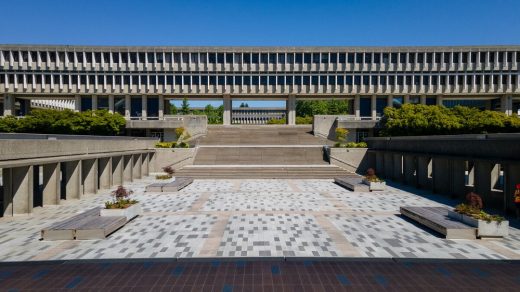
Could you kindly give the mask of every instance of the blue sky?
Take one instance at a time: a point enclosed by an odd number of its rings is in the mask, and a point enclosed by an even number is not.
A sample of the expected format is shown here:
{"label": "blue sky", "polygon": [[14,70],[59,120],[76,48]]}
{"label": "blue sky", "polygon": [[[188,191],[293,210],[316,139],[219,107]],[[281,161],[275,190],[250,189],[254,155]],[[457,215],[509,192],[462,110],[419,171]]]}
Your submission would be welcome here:
{"label": "blue sky", "polygon": [[280,0],[249,1],[153,0],[142,1],[130,0],[32,0],[16,1],[12,0],[2,2],[2,16],[0,20],[0,44],[60,44],[83,45],[156,45],[263,46],[370,46],[520,44],[520,0],[363,0],[300,0],[296,1]]}

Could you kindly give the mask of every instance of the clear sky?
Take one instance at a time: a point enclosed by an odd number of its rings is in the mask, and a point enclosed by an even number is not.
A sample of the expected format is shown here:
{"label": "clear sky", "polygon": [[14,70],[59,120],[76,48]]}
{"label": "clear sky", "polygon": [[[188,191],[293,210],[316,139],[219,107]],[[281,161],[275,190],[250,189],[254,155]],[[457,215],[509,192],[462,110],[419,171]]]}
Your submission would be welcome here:
{"label": "clear sky", "polygon": [[4,0],[0,6],[3,13],[0,19],[0,44],[60,44],[83,45],[175,45],[194,46],[198,45],[219,46],[373,46],[520,44],[520,0],[299,0],[295,1],[281,0],[245,1],[231,0],[212,1],[192,0],[149,0],[145,1],[129,0]]}

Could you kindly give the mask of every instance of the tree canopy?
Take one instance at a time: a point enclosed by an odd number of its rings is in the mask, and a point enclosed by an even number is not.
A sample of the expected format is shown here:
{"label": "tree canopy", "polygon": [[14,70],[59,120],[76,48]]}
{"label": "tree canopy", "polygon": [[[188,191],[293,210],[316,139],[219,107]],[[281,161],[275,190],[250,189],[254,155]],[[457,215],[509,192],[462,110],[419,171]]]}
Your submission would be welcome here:
{"label": "tree canopy", "polygon": [[406,104],[399,108],[385,108],[384,115],[381,124],[382,129],[380,133],[383,136],[398,136],[431,135],[470,134],[509,132],[520,132],[520,119],[517,115],[508,116],[500,112],[487,110],[483,111],[475,108],[456,106],[452,108],[447,108],[443,106],[432,106],[412,104]]}
{"label": "tree canopy", "polygon": [[317,115],[331,115],[348,114],[349,109],[347,100],[298,100],[296,103],[296,115],[301,117],[305,117]]}

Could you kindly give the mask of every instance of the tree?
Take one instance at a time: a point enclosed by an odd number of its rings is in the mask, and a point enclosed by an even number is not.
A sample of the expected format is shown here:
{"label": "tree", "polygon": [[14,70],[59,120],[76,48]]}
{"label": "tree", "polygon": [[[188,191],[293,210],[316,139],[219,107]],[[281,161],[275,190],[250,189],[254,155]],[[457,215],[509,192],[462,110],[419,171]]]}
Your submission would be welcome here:
{"label": "tree", "polygon": [[189,103],[186,97],[184,97],[184,98],[181,105],[181,112],[184,116],[185,115],[189,114],[190,110]]}
{"label": "tree", "polygon": [[170,113],[174,115],[177,115],[178,114],[178,110],[176,106],[174,105],[176,104],[170,104]]}

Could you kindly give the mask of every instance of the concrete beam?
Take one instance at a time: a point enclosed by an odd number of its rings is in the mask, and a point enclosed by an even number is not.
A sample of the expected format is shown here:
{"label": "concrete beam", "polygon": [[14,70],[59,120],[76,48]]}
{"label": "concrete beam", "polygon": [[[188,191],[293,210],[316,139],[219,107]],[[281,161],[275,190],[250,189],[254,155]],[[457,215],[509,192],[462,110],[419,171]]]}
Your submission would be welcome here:
{"label": "concrete beam", "polygon": [[85,194],[96,194],[98,187],[98,169],[97,165],[98,161],[97,159],[90,159],[86,160],[82,160],[81,163],[82,172],[83,192]]}
{"label": "concrete beam", "polygon": [[32,213],[33,207],[33,166],[22,166],[24,167],[19,167],[4,169],[2,170],[3,176],[4,193],[3,202],[3,215],[5,217]]}
{"label": "concrete beam", "polygon": [[65,187],[66,199],[80,199],[83,194],[82,182],[81,177],[81,161],[72,161],[64,162],[65,168]]}
{"label": "concrete beam", "polygon": [[60,203],[61,195],[61,184],[60,180],[61,174],[61,163],[52,163],[50,164],[46,164],[42,165],[43,171],[43,188],[42,192],[43,200],[43,206],[50,205],[57,205]]}
{"label": "concrete beam", "polygon": [[112,164],[111,157],[104,157],[106,158],[102,158],[98,159],[99,184],[99,189],[107,189],[111,187],[112,177],[112,168],[111,170]]}
{"label": "concrete beam", "polygon": [[15,99],[14,95],[10,94],[4,94],[4,103],[3,116],[15,115],[16,113],[15,103]]}
{"label": "concrete beam", "polygon": [[476,160],[474,168],[474,191],[481,196],[484,200],[490,198],[492,185],[491,180],[491,173],[495,165],[494,163],[487,161]]}
{"label": "concrete beam", "polygon": [[144,153],[141,155],[142,165],[142,175],[145,176],[149,176],[150,171],[149,164],[149,153]]}
{"label": "concrete beam", "polygon": [[420,188],[426,189],[430,189],[432,186],[432,180],[430,175],[432,172],[432,167],[431,158],[427,156],[417,156],[416,160],[417,160],[416,176],[417,178],[417,186]]}

